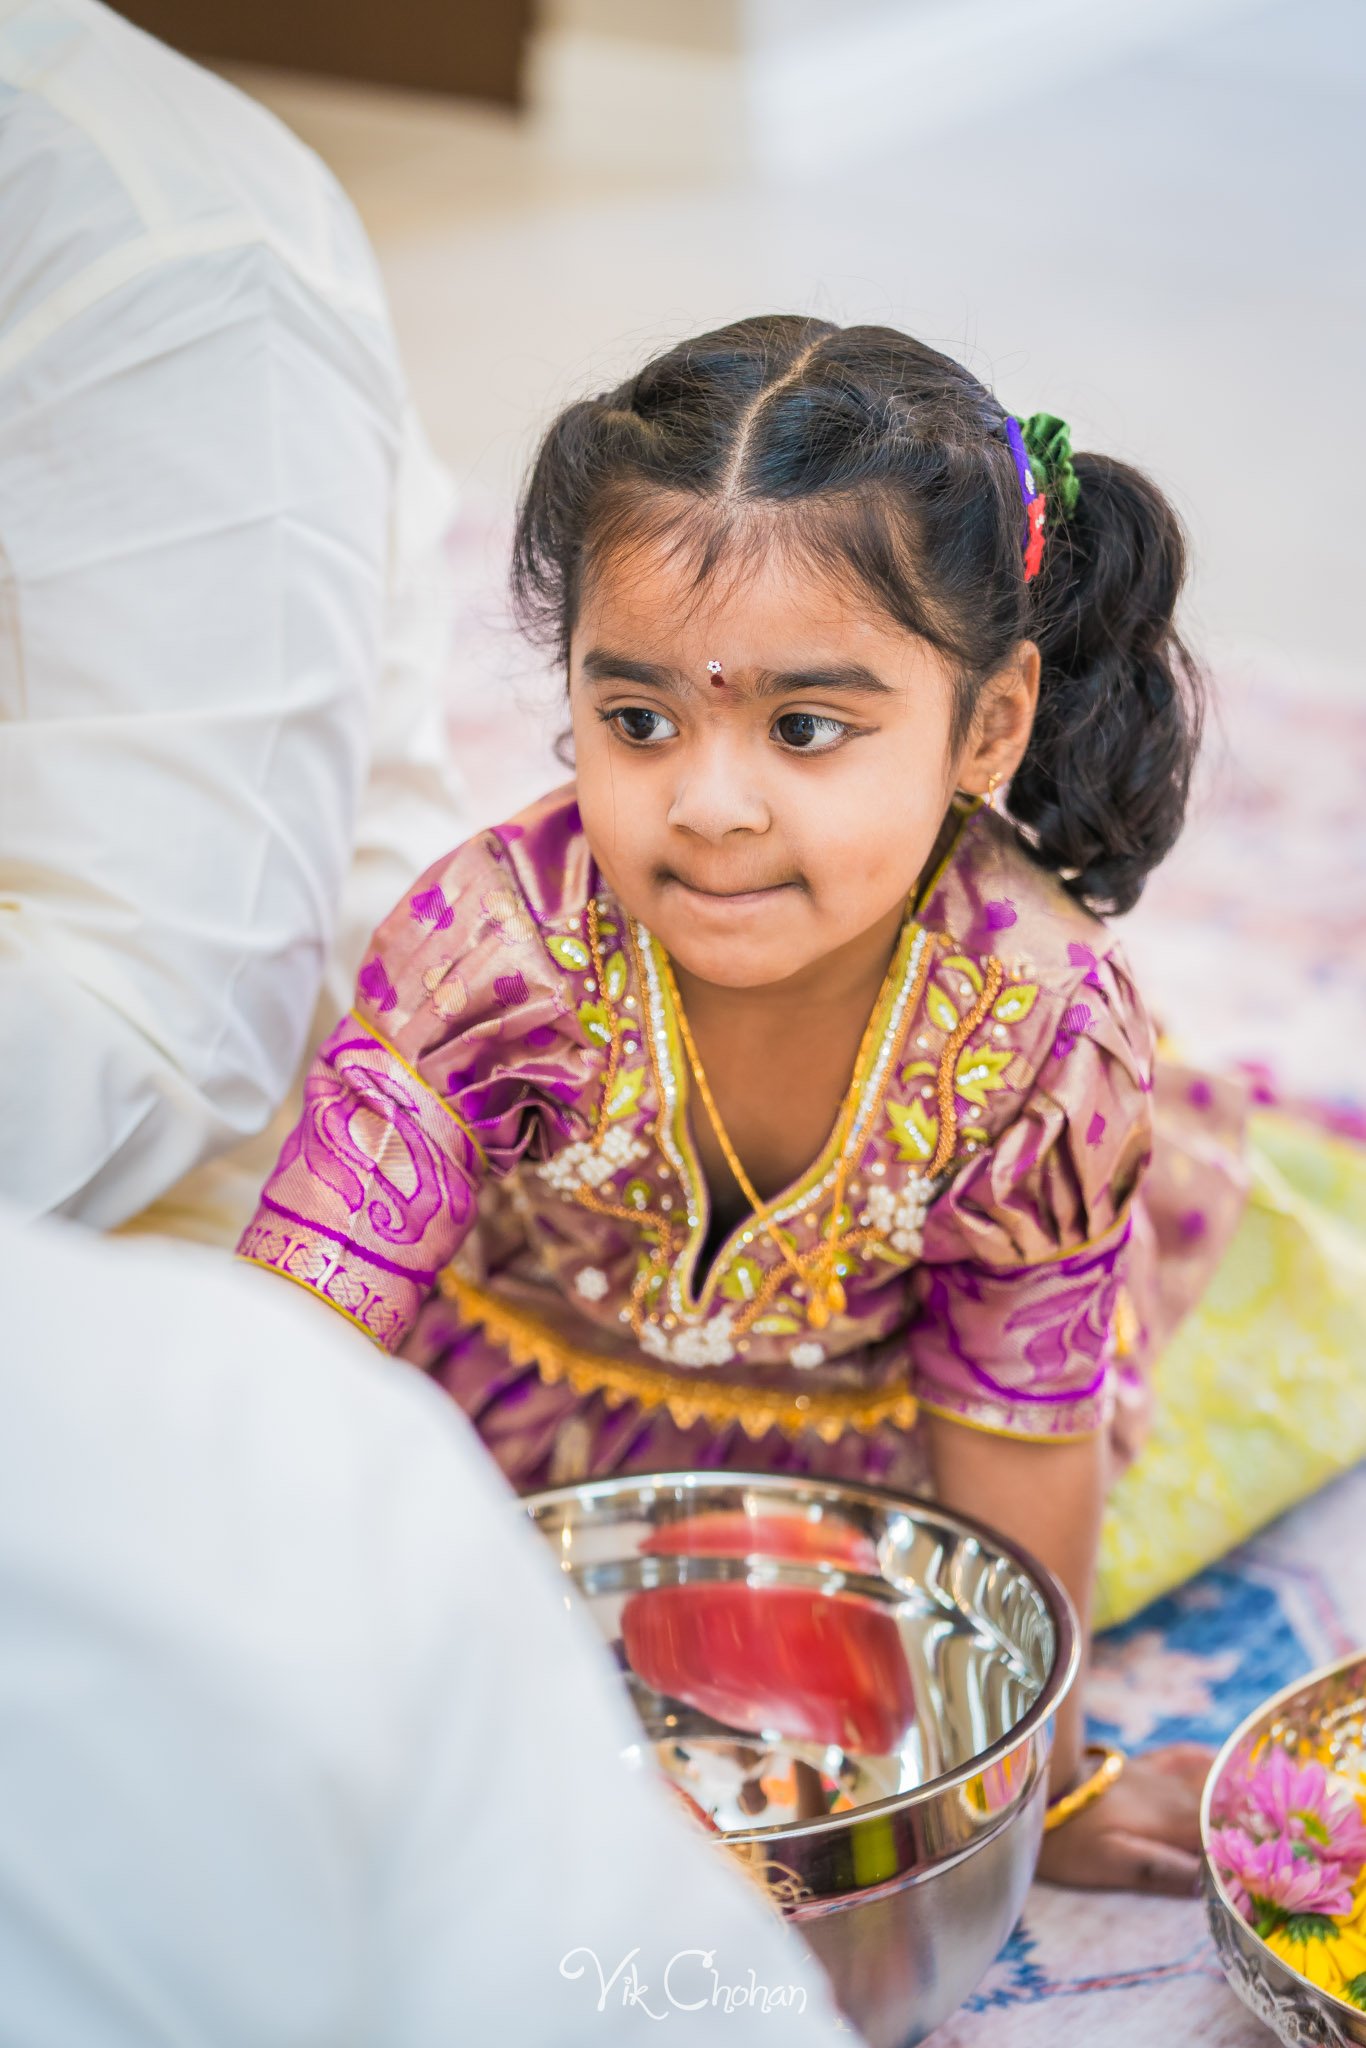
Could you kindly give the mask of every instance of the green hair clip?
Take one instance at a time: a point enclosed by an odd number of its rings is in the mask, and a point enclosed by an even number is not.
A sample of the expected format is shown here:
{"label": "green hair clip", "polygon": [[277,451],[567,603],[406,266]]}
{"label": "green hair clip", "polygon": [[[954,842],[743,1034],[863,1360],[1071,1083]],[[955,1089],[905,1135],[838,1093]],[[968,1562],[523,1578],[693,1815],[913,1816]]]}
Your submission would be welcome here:
{"label": "green hair clip", "polygon": [[1021,425],[1022,439],[1048,498],[1068,517],[1075,512],[1080,492],[1080,483],[1075,470],[1069,427],[1066,422],[1050,414],[1039,412],[1024,420]]}

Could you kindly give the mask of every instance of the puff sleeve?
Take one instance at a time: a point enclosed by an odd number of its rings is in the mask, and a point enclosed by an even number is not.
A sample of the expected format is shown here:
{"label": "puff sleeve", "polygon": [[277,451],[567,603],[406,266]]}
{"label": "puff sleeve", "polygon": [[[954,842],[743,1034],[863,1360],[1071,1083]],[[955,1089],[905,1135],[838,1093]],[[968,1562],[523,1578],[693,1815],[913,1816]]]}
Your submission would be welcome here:
{"label": "puff sleeve", "polygon": [[974,1156],[930,1209],[924,1234],[920,1308],[910,1334],[911,1368],[920,1406],[970,1425],[1012,1437],[1054,1440],[1089,1436],[1106,1422],[1116,1319],[1129,1253],[1134,1199],[1151,1154],[1153,1033],[1121,960],[1086,954],[1084,976],[1046,1005],[1037,1068],[1015,1114],[991,1144]]}
{"label": "puff sleeve", "polygon": [[359,975],[355,1005],[324,1042],[305,1082],[302,1116],[286,1142],[237,1252],[315,1292],[390,1351],[401,1345],[437,1278],[472,1226],[484,1177],[506,1173],[524,1156],[545,1157],[578,1132],[588,1050],[510,853],[497,833],[487,833],[430,869],[378,929]]}

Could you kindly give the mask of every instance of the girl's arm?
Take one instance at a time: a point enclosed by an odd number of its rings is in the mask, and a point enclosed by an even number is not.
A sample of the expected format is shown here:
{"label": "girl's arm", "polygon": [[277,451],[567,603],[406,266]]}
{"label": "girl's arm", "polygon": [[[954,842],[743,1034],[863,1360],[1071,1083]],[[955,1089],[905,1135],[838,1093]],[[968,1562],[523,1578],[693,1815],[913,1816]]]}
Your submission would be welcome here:
{"label": "girl's arm", "polygon": [[[320,1047],[304,1084],[300,1121],[289,1135],[238,1249],[240,1257],[273,1270],[316,1294],[390,1352],[400,1348],[472,1226],[484,1180],[511,1171],[522,1157],[565,1141],[578,1126],[566,1106],[602,1087],[563,991],[565,971],[547,944],[545,923],[564,906],[543,894],[533,919],[517,863],[498,832],[484,832],[428,868],[377,929],[358,977],[354,1006]],[[533,864],[540,841],[523,833]],[[552,834],[558,818],[553,799],[546,812]],[[569,919],[588,914],[571,903]]]}
{"label": "girl's arm", "polygon": [[1090,1615],[1106,1483],[1104,1438],[1101,1433],[1077,1442],[1033,1443],[982,1432],[928,1412],[921,1418],[928,1433],[936,1495],[940,1504],[978,1518],[1031,1553],[1061,1581],[1076,1608],[1081,1635],[1082,1663],[1076,1682],[1058,1714],[1050,1790],[1053,1798],[1067,1790],[1080,1773],[1084,1740],[1083,1692],[1090,1633]]}
{"label": "girl's arm", "polygon": [[[1062,1582],[1075,1605],[1081,1630],[1082,1658],[1077,1682],[1058,1713],[1049,1797],[1063,1794],[1084,1772],[1084,1691],[1090,1641],[1090,1614],[1109,1469],[1104,1431],[1077,1442],[1043,1443],[992,1435],[925,1411],[936,1497],[943,1506],[977,1517],[1030,1552]],[[1186,1893],[1194,1889],[1199,1875],[1198,1805],[1210,1754],[1194,1745],[1180,1745],[1131,1761],[1115,1787],[1046,1838],[1038,1874],[1065,1883]]]}

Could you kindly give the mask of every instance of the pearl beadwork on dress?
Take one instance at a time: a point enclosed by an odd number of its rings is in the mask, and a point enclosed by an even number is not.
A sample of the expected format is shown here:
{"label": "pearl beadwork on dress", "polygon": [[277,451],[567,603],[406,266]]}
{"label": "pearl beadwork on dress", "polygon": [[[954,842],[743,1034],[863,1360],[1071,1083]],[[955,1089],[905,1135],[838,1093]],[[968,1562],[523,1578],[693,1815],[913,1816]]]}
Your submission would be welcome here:
{"label": "pearl beadwork on dress", "polygon": [[907,1257],[918,1257],[922,1249],[922,1235],[925,1218],[936,1191],[935,1184],[923,1176],[910,1176],[899,1190],[882,1185],[869,1190],[867,1207],[872,1225],[884,1233],[891,1248]]}
{"label": "pearl beadwork on dress", "polygon": [[594,1189],[614,1176],[618,1170],[648,1156],[648,1148],[636,1138],[624,1123],[608,1127],[600,1142],[585,1140],[573,1142],[535,1169],[540,1178],[559,1193],[572,1195],[580,1185]]}
{"label": "pearl beadwork on dress", "polygon": [[[640,1333],[641,1348],[650,1356],[675,1364],[694,1367],[726,1364],[735,1356],[735,1347],[732,1333],[733,1311],[726,1307],[704,1320],[691,1320],[678,1327],[665,1328],[646,1322]],[[665,1317],[665,1325],[676,1324],[677,1319]]]}

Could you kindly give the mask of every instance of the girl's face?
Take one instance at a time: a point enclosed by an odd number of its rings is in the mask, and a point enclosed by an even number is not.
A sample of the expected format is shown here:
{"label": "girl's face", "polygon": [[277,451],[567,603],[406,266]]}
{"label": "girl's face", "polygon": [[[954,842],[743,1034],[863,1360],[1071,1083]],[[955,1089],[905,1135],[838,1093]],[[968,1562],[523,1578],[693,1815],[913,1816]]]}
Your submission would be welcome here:
{"label": "girl's face", "polygon": [[[719,986],[752,987],[786,981],[898,914],[929,860],[954,791],[984,789],[992,772],[1008,775],[1025,747],[1037,692],[1038,653],[1026,642],[1013,669],[984,688],[975,731],[957,751],[951,747],[952,683],[946,658],[839,584],[771,547],[740,577],[716,576],[698,593],[690,561],[665,540],[632,546],[595,567],[571,641],[569,681],[579,803],[588,843],[611,890],[690,975]],[[720,687],[708,669],[711,661],[723,666]]]}

